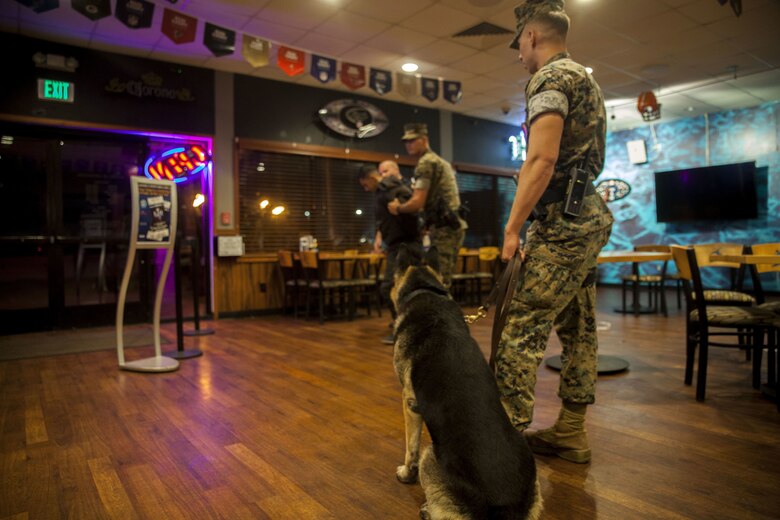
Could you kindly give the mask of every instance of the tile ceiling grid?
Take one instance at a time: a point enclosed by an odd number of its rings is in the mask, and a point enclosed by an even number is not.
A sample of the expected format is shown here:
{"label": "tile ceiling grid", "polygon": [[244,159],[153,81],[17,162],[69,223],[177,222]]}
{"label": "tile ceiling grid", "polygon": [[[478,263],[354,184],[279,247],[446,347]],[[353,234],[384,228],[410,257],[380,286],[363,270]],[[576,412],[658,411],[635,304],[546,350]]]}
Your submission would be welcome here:
{"label": "tile ceiling grid", "polygon": [[[0,0],[0,30],[83,46],[350,92],[337,81],[324,86],[306,74],[290,78],[273,65],[254,69],[240,56],[240,37],[245,33],[352,63],[395,70],[410,59],[421,65],[418,74],[463,82],[464,98],[457,106],[441,100],[431,103],[420,96],[407,100],[393,91],[384,98],[441,109],[518,125],[524,114],[523,88],[528,76],[503,36],[452,38],[453,34],[484,21],[513,31],[513,7],[519,0],[394,0],[385,3],[374,0],[179,0],[175,5],[163,0],[151,0],[157,5],[151,29],[130,30],[112,17],[93,22],[74,12],[65,0],[58,10],[37,14],[13,0]],[[636,111],[636,98],[640,91],[652,89],[664,105],[664,120],[780,99],[780,42],[774,24],[780,17],[780,0],[744,0],[741,18],[714,0],[567,0],[566,8],[573,22],[568,46],[576,59],[592,67],[616,119],[608,121],[612,130],[644,125]],[[199,19],[198,32],[194,43],[177,46],[160,33],[163,6]],[[237,31],[237,49],[235,55],[215,58],[201,45],[205,21]],[[365,87],[358,94],[377,96]],[[511,108],[505,116],[502,106]]]}

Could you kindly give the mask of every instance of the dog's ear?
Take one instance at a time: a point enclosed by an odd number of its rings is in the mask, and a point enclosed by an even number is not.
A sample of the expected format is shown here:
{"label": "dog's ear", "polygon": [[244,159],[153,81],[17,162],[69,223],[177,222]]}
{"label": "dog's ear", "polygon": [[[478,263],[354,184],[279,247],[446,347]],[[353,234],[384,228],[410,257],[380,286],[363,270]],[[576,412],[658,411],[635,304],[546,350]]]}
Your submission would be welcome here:
{"label": "dog's ear", "polygon": [[424,260],[426,265],[430,267],[439,274],[440,271],[440,265],[438,249],[433,245],[427,252]]}
{"label": "dog's ear", "polygon": [[399,273],[405,271],[411,264],[412,266],[413,258],[412,252],[407,244],[402,243],[399,248],[398,253],[396,259],[395,271]]}

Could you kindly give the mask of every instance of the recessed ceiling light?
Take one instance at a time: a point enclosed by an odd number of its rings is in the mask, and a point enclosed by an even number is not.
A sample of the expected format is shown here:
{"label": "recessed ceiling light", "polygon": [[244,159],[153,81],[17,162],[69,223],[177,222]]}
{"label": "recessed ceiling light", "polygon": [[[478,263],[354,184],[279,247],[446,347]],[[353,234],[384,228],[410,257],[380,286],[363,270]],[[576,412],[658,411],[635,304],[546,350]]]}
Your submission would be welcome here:
{"label": "recessed ceiling light", "polygon": [[410,62],[411,63],[406,63],[401,66],[402,70],[406,72],[414,72],[418,70],[418,65]]}
{"label": "recessed ceiling light", "polygon": [[586,72],[590,74],[594,73],[593,72],[593,68],[591,67],[585,67]]}

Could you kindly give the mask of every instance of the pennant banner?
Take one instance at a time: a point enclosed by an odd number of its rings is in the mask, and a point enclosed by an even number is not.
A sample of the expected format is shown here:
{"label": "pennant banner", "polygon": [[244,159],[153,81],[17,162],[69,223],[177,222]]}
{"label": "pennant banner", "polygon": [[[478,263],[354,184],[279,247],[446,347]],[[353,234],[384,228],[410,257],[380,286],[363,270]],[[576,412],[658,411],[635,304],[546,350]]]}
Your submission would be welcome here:
{"label": "pennant banner", "polygon": [[172,41],[176,44],[190,43],[195,40],[197,25],[197,19],[166,8],[164,8],[164,12],[162,24],[162,32]]}
{"label": "pennant banner", "polygon": [[335,80],[337,63],[335,59],[328,58],[321,56],[312,54],[311,59],[310,74],[322,83],[327,83]]}
{"label": "pennant banner", "polygon": [[443,83],[443,95],[444,99],[453,104],[457,104],[461,100],[462,96],[462,87],[461,82],[455,81],[449,81],[445,80]]}
{"label": "pennant banner", "polygon": [[269,62],[269,57],[270,43],[266,40],[259,38],[257,38],[243,34],[242,54],[244,59],[254,67],[261,67],[267,65]]}
{"label": "pennant banner", "polygon": [[346,63],[342,63],[340,74],[340,77],[343,84],[352,90],[355,90],[364,86],[365,86],[366,82],[365,67],[361,65]]}
{"label": "pennant banner", "polygon": [[155,5],[147,0],[117,0],[115,14],[116,18],[128,27],[132,29],[147,28],[151,26]]}
{"label": "pennant banner", "polygon": [[294,49],[284,46],[280,46],[278,50],[277,61],[278,66],[289,76],[295,76],[301,74],[305,68],[305,52],[300,50]]}
{"label": "pennant banner", "polygon": [[397,77],[398,91],[403,97],[410,97],[416,95],[417,85],[417,79],[414,75],[410,74],[401,73],[397,73]]}
{"label": "pennant banner", "polygon": [[73,9],[88,18],[94,21],[111,15],[111,7],[110,0],[71,0],[71,5]]}
{"label": "pennant banner", "polygon": [[422,96],[432,102],[438,98],[439,94],[439,78],[424,78],[424,76],[421,80],[421,92]]}
{"label": "pennant banner", "polygon": [[386,94],[392,91],[392,75],[390,71],[380,69],[370,68],[370,77],[369,84],[370,88],[379,94],[382,95]]}
{"label": "pennant banner", "polygon": [[235,50],[235,42],[236,32],[217,26],[207,22],[205,25],[203,44],[216,56],[223,56],[233,54]]}
{"label": "pennant banner", "polygon": [[45,12],[59,7],[59,0],[16,0],[21,4],[33,10],[34,12],[39,13]]}

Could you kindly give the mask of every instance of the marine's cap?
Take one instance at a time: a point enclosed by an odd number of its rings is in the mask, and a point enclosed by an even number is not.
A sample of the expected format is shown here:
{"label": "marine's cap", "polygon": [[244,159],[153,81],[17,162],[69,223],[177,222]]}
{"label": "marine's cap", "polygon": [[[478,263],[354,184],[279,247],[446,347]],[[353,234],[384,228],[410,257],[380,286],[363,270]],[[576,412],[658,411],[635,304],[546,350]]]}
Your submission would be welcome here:
{"label": "marine's cap", "polygon": [[404,133],[401,140],[406,141],[428,136],[428,132],[427,125],[423,123],[412,123],[404,125]]}
{"label": "marine's cap", "polygon": [[523,31],[525,26],[530,19],[538,13],[544,11],[550,12],[559,11],[563,11],[564,7],[564,0],[527,0],[523,3],[515,7],[514,12],[516,20],[516,30],[513,38],[510,43],[509,47],[513,49],[519,49],[519,39]]}

